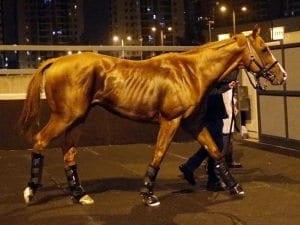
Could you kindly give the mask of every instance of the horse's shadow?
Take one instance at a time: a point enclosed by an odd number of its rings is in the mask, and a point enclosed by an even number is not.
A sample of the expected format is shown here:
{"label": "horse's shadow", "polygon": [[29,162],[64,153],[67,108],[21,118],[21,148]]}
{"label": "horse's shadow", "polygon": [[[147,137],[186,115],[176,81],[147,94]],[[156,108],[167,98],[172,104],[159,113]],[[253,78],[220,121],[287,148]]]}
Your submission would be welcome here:
{"label": "horse's shadow", "polygon": [[[190,219],[186,217],[182,219],[185,221],[189,220],[189,224],[199,224],[203,222],[209,222],[209,224],[215,224],[215,216],[219,220],[229,220],[233,224],[247,225],[248,224],[233,213],[226,213],[219,211],[214,211],[209,207],[216,205],[234,201],[239,201],[239,199],[225,198],[217,198],[221,194],[202,191],[195,191],[192,195],[186,192],[174,191],[160,196],[161,204],[159,207],[150,207],[144,206],[141,202],[131,207],[126,206],[127,202],[120,202],[117,204],[126,204],[122,207],[129,209],[127,213],[107,213],[107,210],[99,211],[99,207],[88,207],[89,211],[88,216],[91,223],[87,224],[107,224],[130,225],[174,225],[181,224],[180,219],[180,215],[193,215]],[[70,213],[58,213],[55,217],[51,218],[51,224],[59,224],[63,221],[72,221],[76,218],[76,223],[71,223],[78,225],[86,225],[86,218]],[[8,218],[12,218],[12,221],[17,220],[14,214],[19,213],[24,217],[26,213],[23,208],[21,211],[14,211],[14,213],[8,214],[5,216]],[[42,216],[34,220],[38,224],[49,224],[48,218]],[[32,211],[37,213],[37,210],[41,214],[48,209],[39,207]],[[122,190],[126,188],[117,185],[113,188]],[[66,205],[60,209],[62,210],[66,210]],[[130,190],[137,190],[135,187]],[[101,202],[96,202],[96,204],[101,204]],[[69,205],[68,207],[78,207]],[[136,183],[133,179],[132,184]],[[124,181],[127,179],[122,179],[120,180]],[[71,208],[67,210],[73,211]],[[60,198],[63,196],[56,196]],[[50,191],[52,188],[48,188]],[[94,189],[90,189],[91,192]]]}
{"label": "horse's shadow", "polygon": [[232,174],[236,177],[237,177],[239,182],[242,183],[246,183],[255,181],[258,182],[262,182],[276,184],[300,184],[300,180],[298,178],[294,179],[280,173],[274,174],[267,174],[260,168],[252,168],[250,169],[238,169],[233,171]]}
{"label": "horse's shadow", "polygon": [[[182,215],[195,215],[188,219],[183,220],[189,220],[189,224],[199,224],[203,222],[202,219],[208,223],[207,214],[211,214],[212,218],[210,222],[215,221],[214,216],[218,215],[219,219],[225,217],[231,221],[231,224],[240,224],[247,225],[247,223],[236,216],[232,214],[223,213],[223,212],[212,211],[209,207],[215,205],[233,201],[239,201],[239,199],[233,199],[229,197],[225,199],[223,198],[219,199],[218,197],[219,193],[210,193],[202,191],[196,191],[191,195],[185,192],[171,192],[164,195],[160,196],[161,204],[159,207],[146,207],[141,204],[139,204],[133,207],[128,214],[111,215],[98,213],[92,214],[93,219],[97,223],[125,225],[143,224],[144,225],[159,225],[157,224],[172,225],[181,224],[180,219],[176,221]],[[200,220],[198,221],[192,217],[196,217]]]}
{"label": "horse's shadow", "polygon": [[[99,207],[89,207],[89,214],[96,224],[105,224],[132,225],[136,224],[151,225],[157,224],[172,225],[180,224],[180,216],[192,214],[199,222],[191,220],[191,224],[197,224],[204,220],[208,224],[213,224],[214,217],[223,220],[230,221],[230,224],[240,224],[247,225],[248,223],[240,218],[234,213],[227,213],[220,211],[212,210],[211,206],[239,200],[232,198],[226,193],[212,193],[204,190],[205,180],[198,181],[198,184],[194,187],[190,186],[183,180],[179,178],[169,179],[157,178],[156,190],[162,205],[158,207],[146,207],[140,202],[132,206],[127,214],[112,214],[99,211]],[[115,178],[110,178],[82,180],[82,183],[88,194],[96,195],[114,190],[123,192],[133,192],[138,195],[139,191],[142,186],[142,178],[113,177]],[[258,181],[274,184],[299,184],[300,182],[289,177],[279,174],[266,175],[260,168],[254,168],[250,169],[241,169],[233,171],[240,183],[245,185],[249,182]],[[42,187],[33,203],[37,208],[31,209],[34,211],[39,210],[41,214],[45,209],[38,206],[40,204],[51,204],[55,201],[69,198],[68,185],[65,183]],[[5,218],[14,218],[17,213],[22,216],[25,212],[23,207],[6,213]],[[68,215],[61,215],[54,219],[65,220],[72,219],[72,217],[68,218]],[[62,209],[66,210],[66,207],[77,207],[70,204],[66,205],[63,204]],[[96,204],[101,204],[98,197],[94,196],[96,199]],[[120,201],[115,204],[127,204],[129,203]],[[141,200],[137,196],[136,200]],[[81,225],[86,223],[77,223]]]}
{"label": "horse's shadow", "polygon": [[[138,177],[134,178],[122,177],[112,177],[108,178],[83,180],[82,181],[82,185],[88,194],[96,194],[103,193],[114,190],[115,191],[121,191],[134,192],[139,193],[139,192],[143,185],[143,179]],[[232,172],[238,180],[242,185],[253,181],[258,182],[263,182],[271,184],[300,184],[300,181],[286,176],[281,174],[276,174],[268,175],[264,173],[264,171],[259,168],[252,168],[250,169],[243,169],[235,170]],[[186,184],[186,181],[179,178],[173,179],[157,179],[157,183],[155,185],[155,191],[171,191],[174,195],[175,193],[180,194],[189,193],[193,194],[196,190],[200,190],[200,191],[205,189],[205,180],[198,180],[198,185],[194,187]],[[55,199],[61,199],[61,198],[69,195],[69,191],[67,183],[63,183],[58,185],[60,186],[55,185],[44,187],[40,190],[44,195],[37,201],[32,204],[37,204],[46,203]],[[48,194],[59,188],[62,191]]]}
{"label": "horse's shadow", "polygon": [[[83,179],[82,184],[87,192],[90,193],[101,193],[112,190],[123,191],[138,192],[143,185],[143,179],[141,178],[130,178],[120,177],[116,177],[114,178],[108,178],[98,179],[84,180]],[[157,179],[157,183],[155,185],[155,190],[162,190],[160,191],[170,190],[170,188],[175,189],[181,189],[183,186],[184,181],[180,180],[180,178],[176,179]]]}
{"label": "horse's shadow", "polygon": [[[117,177],[112,178],[106,178],[98,179],[82,180],[81,183],[85,190],[89,194],[96,194],[103,193],[114,190],[117,191],[121,191],[134,192],[139,193],[142,186],[143,182],[142,178],[135,178]],[[70,195],[70,192],[67,183],[58,184],[49,186],[42,187],[38,192],[37,195],[38,198],[34,200],[31,204],[32,205],[44,204]],[[180,179],[160,179],[156,185],[156,191],[164,191],[172,189],[180,190],[178,192],[188,193],[193,191],[193,189],[181,189],[185,186],[183,184],[184,180],[180,182]],[[41,192],[42,196],[38,194]],[[58,193],[57,190],[61,190]]]}

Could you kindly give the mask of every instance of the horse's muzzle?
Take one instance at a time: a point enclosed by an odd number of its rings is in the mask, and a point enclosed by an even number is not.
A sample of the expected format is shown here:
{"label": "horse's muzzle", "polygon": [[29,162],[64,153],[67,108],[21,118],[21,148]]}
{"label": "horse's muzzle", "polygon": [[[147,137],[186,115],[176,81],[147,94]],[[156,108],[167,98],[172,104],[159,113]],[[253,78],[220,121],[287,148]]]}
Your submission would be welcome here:
{"label": "horse's muzzle", "polygon": [[286,82],[287,78],[287,74],[285,73],[283,73],[283,75],[282,79],[279,79],[276,77],[275,76],[273,80],[271,80],[272,85],[282,85]]}

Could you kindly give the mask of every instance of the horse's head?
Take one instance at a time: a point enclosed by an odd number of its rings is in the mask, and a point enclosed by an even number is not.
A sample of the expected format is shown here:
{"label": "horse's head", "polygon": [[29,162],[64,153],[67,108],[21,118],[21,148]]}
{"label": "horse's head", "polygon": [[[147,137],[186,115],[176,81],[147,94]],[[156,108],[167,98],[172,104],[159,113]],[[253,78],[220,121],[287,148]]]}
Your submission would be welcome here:
{"label": "horse's head", "polygon": [[256,25],[250,35],[246,37],[247,46],[245,50],[245,56],[243,60],[245,65],[246,69],[254,74],[257,80],[262,77],[268,80],[271,84],[275,85],[279,85],[284,83],[287,78],[287,74],[281,65],[275,58],[271,52],[269,47],[265,43],[259,34],[261,29]]}

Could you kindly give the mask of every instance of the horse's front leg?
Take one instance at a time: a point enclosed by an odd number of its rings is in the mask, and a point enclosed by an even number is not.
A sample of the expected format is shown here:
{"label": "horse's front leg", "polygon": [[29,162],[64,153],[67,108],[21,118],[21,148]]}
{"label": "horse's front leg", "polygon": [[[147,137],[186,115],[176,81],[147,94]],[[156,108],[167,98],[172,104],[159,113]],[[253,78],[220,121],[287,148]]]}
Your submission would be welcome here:
{"label": "horse's front leg", "polygon": [[84,205],[94,204],[94,200],[88,195],[87,195],[82,186],[80,182],[79,176],[77,170],[77,166],[76,162],[75,157],[77,153],[76,147],[79,137],[81,133],[81,129],[82,123],[79,122],[70,127],[66,132],[64,145],[62,149],[63,153],[65,168],[65,172],[68,183],[74,202]]}
{"label": "horse's front leg", "polygon": [[197,139],[199,143],[203,145],[208,152],[208,153],[215,161],[215,172],[218,177],[224,182],[231,194],[238,196],[243,196],[244,192],[240,184],[236,182],[234,178],[230,172],[226,164],[222,154],[215,143],[208,130],[205,126],[199,134],[198,133]]}
{"label": "horse's front leg", "polygon": [[159,170],[160,165],[173,138],[179,126],[181,118],[177,118],[172,120],[161,119],[160,123],[160,127],[156,144],[154,149],[152,161],[148,167],[145,174],[144,179],[144,186],[141,191],[141,195],[143,199],[144,204],[150,206],[158,206],[160,203],[156,195],[155,197],[153,190],[154,188],[154,183]]}

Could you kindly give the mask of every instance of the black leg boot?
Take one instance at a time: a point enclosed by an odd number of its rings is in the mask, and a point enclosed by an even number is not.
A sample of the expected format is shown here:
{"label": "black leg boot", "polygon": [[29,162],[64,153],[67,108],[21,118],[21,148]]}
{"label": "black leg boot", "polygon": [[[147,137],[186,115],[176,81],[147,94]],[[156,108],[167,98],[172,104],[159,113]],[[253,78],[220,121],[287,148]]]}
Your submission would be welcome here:
{"label": "black leg boot", "polygon": [[65,167],[65,171],[68,182],[69,187],[73,198],[74,202],[82,204],[93,204],[94,202],[86,193],[80,183],[79,178],[77,171],[77,165],[71,165],[73,166],[69,166]]}
{"label": "black leg boot", "polygon": [[28,186],[32,188],[35,192],[41,185],[41,181],[43,169],[44,160],[44,156],[40,154],[34,153],[32,153],[31,171],[31,177],[29,183],[28,181]]}
{"label": "black leg boot", "polygon": [[149,165],[146,172],[144,176],[144,182],[143,187],[140,193],[143,199],[143,203],[146,205],[151,206],[158,206],[160,203],[157,196],[155,196],[153,192],[154,184],[159,168],[154,168],[153,166]]}
{"label": "black leg boot", "polygon": [[220,178],[225,184],[229,190],[232,195],[239,196],[243,196],[244,194],[244,192],[240,184],[237,183],[234,178],[231,174],[223,158],[222,160],[216,161],[215,166],[215,171],[216,175],[220,177]]}
{"label": "black leg boot", "polygon": [[29,203],[33,197],[38,188],[41,186],[42,173],[43,169],[44,156],[40,154],[36,153],[32,153],[31,158],[31,176],[26,188],[25,189],[23,193],[24,195],[24,199],[26,203]]}

